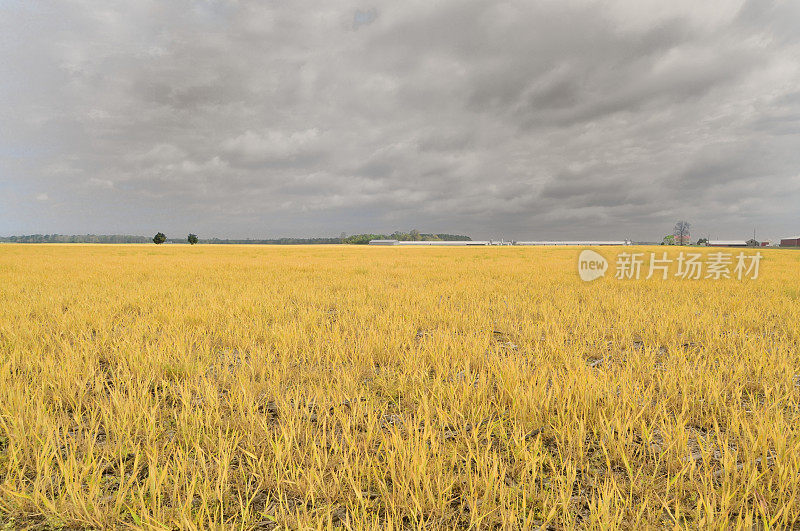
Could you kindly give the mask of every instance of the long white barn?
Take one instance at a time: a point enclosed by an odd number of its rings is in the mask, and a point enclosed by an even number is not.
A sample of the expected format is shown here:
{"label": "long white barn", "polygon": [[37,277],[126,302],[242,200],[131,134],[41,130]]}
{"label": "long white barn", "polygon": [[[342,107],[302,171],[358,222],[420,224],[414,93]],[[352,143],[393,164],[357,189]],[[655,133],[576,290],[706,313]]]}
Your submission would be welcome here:
{"label": "long white barn", "polygon": [[747,247],[747,241],[743,240],[710,240],[707,242],[707,246],[718,247]]}
{"label": "long white barn", "polygon": [[471,246],[490,245],[490,241],[412,241],[390,240],[372,240],[368,243],[371,245],[381,245],[404,246]]}
{"label": "long white barn", "polygon": [[413,241],[391,240],[370,240],[369,245],[398,246],[478,246],[501,245],[534,246],[600,246],[631,245],[631,240],[613,241],[521,241],[511,242],[502,240],[496,241],[492,240],[486,241]]}
{"label": "long white barn", "polygon": [[630,245],[633,243],[629,240],[623,240],[621,241],[520,241],[514,242],[515,245],[532,246],[613,246]]}

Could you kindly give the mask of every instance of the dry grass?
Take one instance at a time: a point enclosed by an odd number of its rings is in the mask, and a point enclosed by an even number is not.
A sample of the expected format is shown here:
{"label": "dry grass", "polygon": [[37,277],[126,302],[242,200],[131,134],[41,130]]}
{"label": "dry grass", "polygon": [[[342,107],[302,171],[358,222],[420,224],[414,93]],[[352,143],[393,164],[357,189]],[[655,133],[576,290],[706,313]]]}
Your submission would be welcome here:
{"label": "dry grass", "polygon": [[12,527],[278,528],[502,528],[790,527],[800,520],[800,253],[767,251],[757,281],[600,281],[586,285],[577,279],[575,249],[184,246],[1,246],[0,251],[0,522]]}

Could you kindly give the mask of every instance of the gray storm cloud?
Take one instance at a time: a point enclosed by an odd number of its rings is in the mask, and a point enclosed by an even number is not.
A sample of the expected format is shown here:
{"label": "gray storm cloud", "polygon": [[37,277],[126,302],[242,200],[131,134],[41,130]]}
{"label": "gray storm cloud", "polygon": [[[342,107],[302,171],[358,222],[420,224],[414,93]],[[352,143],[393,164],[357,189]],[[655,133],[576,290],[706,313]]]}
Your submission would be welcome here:
{"label": "gray storm cloud", "polygon": [[800,36],[800,3],[791,0],[631,1],[438,1],[376,2],[136,1],[18,2],[0,1],[0,233],[166,232],[238,237],[303,236],[418,228],[425,231],[466,233],[476,237],[657,239],[681,217],[693,222],[696,233],[745,238],[756,225],[763,237],[796,236],[800,229]]}

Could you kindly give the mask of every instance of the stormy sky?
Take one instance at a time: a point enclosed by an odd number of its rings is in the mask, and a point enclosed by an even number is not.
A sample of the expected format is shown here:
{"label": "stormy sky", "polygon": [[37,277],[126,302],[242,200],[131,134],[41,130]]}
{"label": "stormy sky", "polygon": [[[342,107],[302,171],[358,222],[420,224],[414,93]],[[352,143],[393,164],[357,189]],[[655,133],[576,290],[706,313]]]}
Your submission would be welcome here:
{"label": "stormy sky", "polygon": [[307,236],[411,229],[519,239],[582,238],[658,240],[681,218],[693,223],[693,237],[747,238],[756,226],[760,238],[800,236],[800,8],[798,0],[538,0],[244,1],[0,0],[0,233],[118,233],[250,237]]}

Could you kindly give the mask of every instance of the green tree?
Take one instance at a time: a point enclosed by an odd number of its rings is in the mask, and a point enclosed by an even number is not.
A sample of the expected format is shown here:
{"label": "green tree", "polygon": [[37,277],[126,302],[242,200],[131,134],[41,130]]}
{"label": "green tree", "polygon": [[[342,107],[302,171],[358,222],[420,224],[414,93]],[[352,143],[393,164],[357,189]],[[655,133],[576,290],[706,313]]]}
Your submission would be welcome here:
{"label": "green tree", "polygon": [[165,242],[166,241],[166,237],[162,232],[158,232],[153,238],[153,242],[156,244],[161,244]]}
{"label": "green tree", "polygon": [[190,233],[187,238],[188,243],[192,245],[197,244],[198,242],[198,238],[196,234],[194,234]]}

